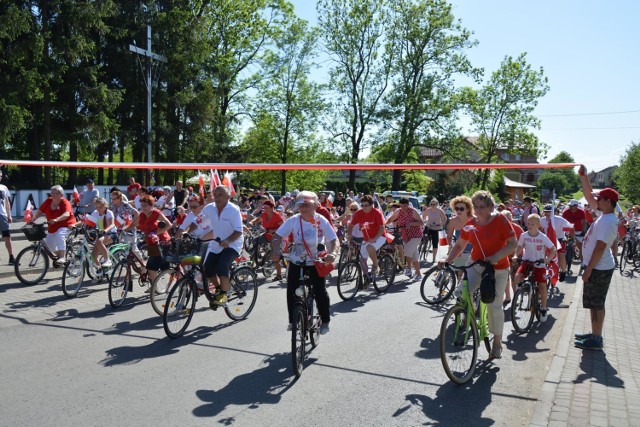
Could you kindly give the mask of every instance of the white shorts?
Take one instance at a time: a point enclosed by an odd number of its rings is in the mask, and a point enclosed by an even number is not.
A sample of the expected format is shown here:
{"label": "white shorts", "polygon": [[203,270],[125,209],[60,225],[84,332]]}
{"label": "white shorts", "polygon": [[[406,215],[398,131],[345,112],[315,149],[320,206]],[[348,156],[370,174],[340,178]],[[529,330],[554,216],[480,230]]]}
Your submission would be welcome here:
{"label": "white shorts", "polygon": [[421,241],[421,238],[411,238],[408,242],[404,243],[404,253],[405,257],[410,258],[414,261],[417,261],[419,256],[418,247]]}
{"label": "white shorts", "polygon": [[69,228],[67,227],[62,227],[54,233],[48,233],[45,239],[45,243],[47,247],[50,251],[54,252],[59,251],[66,250],[66,238],[68,234]]}
{"label": "white shorts", "polygon": [[367,249],[368,246],[374,246],[376,251],[380,249],[383,245],[385,243],[386,239],[384,235],[382,235],[372,243],[367,242],[363,242],[361,247],[360,254],[361,257],[367,259],[369,256]]}

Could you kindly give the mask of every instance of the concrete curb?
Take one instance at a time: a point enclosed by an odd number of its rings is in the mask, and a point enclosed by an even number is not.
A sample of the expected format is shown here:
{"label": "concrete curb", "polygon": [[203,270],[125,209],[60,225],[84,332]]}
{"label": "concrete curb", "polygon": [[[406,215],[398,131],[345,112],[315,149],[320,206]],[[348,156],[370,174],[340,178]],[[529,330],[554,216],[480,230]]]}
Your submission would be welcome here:
{"label": "concrete curb", "polygon": [[570,348],[572,347],[574,328],[583,287],[578,276],[569,309],[555,353],[541,390],[529,426],[545,426],[549,425],[551,412],[558,387]]}

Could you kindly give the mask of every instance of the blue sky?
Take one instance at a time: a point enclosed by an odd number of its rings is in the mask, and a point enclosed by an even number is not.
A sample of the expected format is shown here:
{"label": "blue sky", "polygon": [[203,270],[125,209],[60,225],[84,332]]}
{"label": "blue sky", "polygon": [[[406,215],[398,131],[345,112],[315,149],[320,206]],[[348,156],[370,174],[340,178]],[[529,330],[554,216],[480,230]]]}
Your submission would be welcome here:
{"label": "blue sky", "polygon": [[[536,69],[542,67],[549,80],[550,91],[540,100],[536,113],[542,120],[541,129],[536,132],[541,141],[550,146],[546,161],[562,151],[568,151],[577,162],[585,164],[588,169],[597,171],[619,163],[620,157],[633,141],[640,143],[640,2],[630,0],[624,1],[598,2],[589,0],[577,1],[457,0],[452,2],[454,14],[479,42],[478,46],[469,51],[468,55],[474,66],[485,68],[485,78],[498,68],[505,55],[516,57],[523,52],[527,52],[527,60]],[[316,24],[315,0],[291,0],[295,7],[297,15]]]}

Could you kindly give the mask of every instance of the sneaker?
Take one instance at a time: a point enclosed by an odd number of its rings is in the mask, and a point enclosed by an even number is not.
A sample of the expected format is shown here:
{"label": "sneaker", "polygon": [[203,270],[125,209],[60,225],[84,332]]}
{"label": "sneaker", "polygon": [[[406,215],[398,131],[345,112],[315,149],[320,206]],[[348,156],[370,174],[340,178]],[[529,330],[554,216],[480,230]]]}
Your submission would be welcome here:
{"label": "sneaker", "polygon": [[413,276],[413,281],[416,282],[421,282],[423,278],[422,275],[418,275],[420,274]]}
{"label": "sneaker", "polygon": [[290,331],[288,332],[292,331],[292,323],[289,323],[287,327],[287,331]]}
{"label": "sneaker", "polygon": [[214,297],[214,299],[213,303],[217,305],[223,305],[227,303],[227,296],[226,292],[223,293],[221,292]]}
{"label": "sneaker", "polygon": [[64,262],[65,261],[58,259],[54,261],[53,262],[53,267],[56,268],[60,268],[64,266]]}
{"label": "sneaker", "polygon": [[322,335],[324,335],[331,331],[328,323],[324,324],[324,323],[320,326],[319,333]]}
{"label": "sneaker", "polygon": [[274,281],[282,281],[283,279],[284,278],[280,275],[276,275],[274,278]]}
{"label": "sneaker", "polygon": [[576,347],[589,350],[602,350],[603,346],[602,338],[598,339],[593,336],[582,340],[576,340],[574,344]]}
{"label": "sneaker", "polygon": [[9,257],[8,264],[10,265],[14,265],[15,263],[15,259],[13,255],[10,255]]}
{"label": "sneaker", "polygon": [[590,338],[594,337],[592,333],[582,333],[584,334],[575,333],[574,336],[576,340],[582,340]]}
{"label": "sneaker", "polygon": [[111,267],[113,265],[110,259],[107,259],[101,263],[101,267],[106,268]]}
{"label": "sneaker", "polygon": [[541,323],[545,323],[548,319],[548,310],[546,309],[542,310],[541,308],[540,312],[541,314],[540,319]]}
{"label": "sneaker", "polygon": [[410,278],[412,277],[412,270],[410,269],[405,269],[404,271],[404,275]]}

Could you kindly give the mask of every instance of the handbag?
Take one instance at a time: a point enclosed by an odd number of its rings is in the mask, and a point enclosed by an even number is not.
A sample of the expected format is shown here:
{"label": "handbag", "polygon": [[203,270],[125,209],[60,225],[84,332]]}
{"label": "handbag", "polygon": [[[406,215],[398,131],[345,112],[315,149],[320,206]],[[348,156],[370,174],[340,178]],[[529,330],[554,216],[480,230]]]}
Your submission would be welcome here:
{"label": "handbag", "polygon": [[[335,268],[333,263],[327,263],[320,261],[314,261],[314,265],[316,270],[319,277],[323,278],[330,274],[333,270]],[[312,254],[305,240],[302,225],[302,219],[300,216],[300,224],[302,240],[305,248],[309,257],[313,259]],[[326,251],[321,251],[323,252],[318,253],[318,257],[323,257],[327,255]]]}
{"label": "handbag", "polygon": [[[490,304],[494,302],[496,297],[495,274],[495,270],[492,265],[488,261],[479,263],[485,267],[483,272],[482,272],[480,284],[480,293],[481,301],[485,304]],[[476,233],[475,228],[473,229],[474,233],[479,246],[484,258],[486,258],[485,254]]]}

